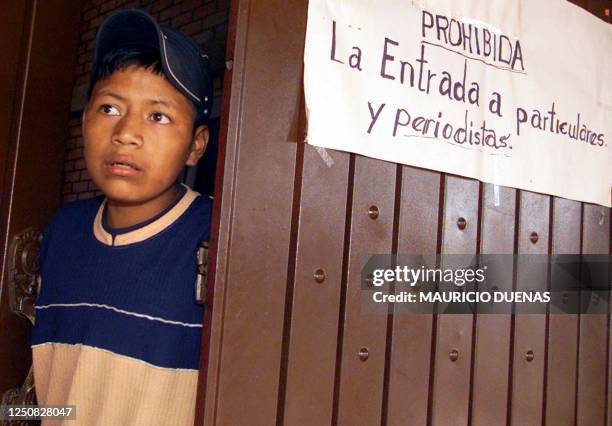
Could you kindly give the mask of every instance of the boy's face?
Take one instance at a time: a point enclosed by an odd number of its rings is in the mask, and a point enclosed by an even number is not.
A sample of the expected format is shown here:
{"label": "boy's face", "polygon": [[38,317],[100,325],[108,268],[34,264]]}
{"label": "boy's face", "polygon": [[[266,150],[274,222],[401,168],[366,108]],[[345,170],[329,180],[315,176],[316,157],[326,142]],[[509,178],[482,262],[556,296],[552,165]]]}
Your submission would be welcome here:
{"label": "boy's face", "polygon": [[195,165],[204,152],[208,139],[208,129],[203,125],[194,130],[195,109],[191,103],[163,77],[141,67],[131,66],[95,83],[90,100],[83,114],[83,133],[86,165],[91,178],[110,201],[117,204],[134,206],[145,205],[153,210],[159,210],[170,204],[176,194],[174,183],[185,165]]}

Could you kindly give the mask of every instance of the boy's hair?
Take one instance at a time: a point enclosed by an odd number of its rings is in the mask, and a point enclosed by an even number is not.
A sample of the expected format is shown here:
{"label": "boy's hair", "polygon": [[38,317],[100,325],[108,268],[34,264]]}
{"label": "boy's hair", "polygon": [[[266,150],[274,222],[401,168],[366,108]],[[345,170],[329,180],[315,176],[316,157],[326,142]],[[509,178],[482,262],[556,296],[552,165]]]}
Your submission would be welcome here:
{"label": "boy's hair", "polygon": [[[91,79],[87,95],[88,102],[91,97],[95,83],[109,77],[116,71],[122,71],[131,66],[141,67],[155,74],[165,78],[165,76],[159,54],[159,49],[146,46],[126,46],[111,50],[104,55],[100,64],[92,70]],[[193,130],[207,121],[201,115],[196,113]],[[196,109],[195,105],[188,99],[189,103]]]}

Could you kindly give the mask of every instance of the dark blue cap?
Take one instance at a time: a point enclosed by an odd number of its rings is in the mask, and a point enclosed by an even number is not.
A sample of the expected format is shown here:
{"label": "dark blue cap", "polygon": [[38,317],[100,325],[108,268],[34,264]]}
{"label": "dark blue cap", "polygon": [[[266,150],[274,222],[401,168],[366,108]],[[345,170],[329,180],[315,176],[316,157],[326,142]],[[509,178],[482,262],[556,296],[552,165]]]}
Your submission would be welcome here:
{"label": "dark blue cap", "polygon": [[92,77],[106,54],[111,50],[122,47],[141,46],[158,49],[164,75],[170,83],[193,103],[196,109],[196,121],[202,121],[207,122],[211,114],[212,102],[212,80],[207,56],[201,52],[197,44],[190,38],[172,28],[161,26],[148,14],[139,10],[122,10],[112,14],[103,22],[97,34],[96,39],[92,69]]}

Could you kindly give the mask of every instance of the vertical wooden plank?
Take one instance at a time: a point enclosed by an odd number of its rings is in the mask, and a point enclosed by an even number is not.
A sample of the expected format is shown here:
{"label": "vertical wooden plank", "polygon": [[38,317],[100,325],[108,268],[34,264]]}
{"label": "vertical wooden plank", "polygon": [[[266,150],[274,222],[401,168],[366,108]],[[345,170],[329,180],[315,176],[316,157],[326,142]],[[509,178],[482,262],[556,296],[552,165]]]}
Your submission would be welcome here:
{"label": "vertical wooden plank", "polygon": [[[215,182],[215,197],[211,235],[211,250],[217,255],[210,258],[215,260],[209,266],[210,273],[207,284],[213,288],[207,288],[207,298],[213,302],[205,312],[205,320],[209,318],[210,326],[204,325],[203,338],[207,331],[205,327],[210,327],[209,355],[201,354],[199,382],[205,380],[203,424],[214,425],[216,421],[218,390],[225,315],[225,304],[227,292],[228,252],[233,210],[233,195],[235,184],[233,176],[237,173],[238,143],[240,132],[240,122],[242,114],[242,90],[246,78],[245,69],[246,46],[248,30],[248,3],[231,0],[229,17],[228,44],[226,60],[234,65],[226,68],[224,83],[223,115],[220,120],[226,120],[226,131],[220,133],[217,167]],[[204,356],[208,358],[207,367],[202,364]],[[201,413],[196,412],[196,425]],[[231,79],[227,80],[228,73]]]}
{"label": "vertical wooden plank", "polygon": [[[298,234],[295,279],[288,360],[284,420],[285,425],[309,424],[314,425],[330,424],[332,419],[334,383],[340,298],[349,160],[349,154],[331,150],[325,151],[334,164],[326,163],[311,145],[305,146]],[[318,283],[313,276],[319,270],[324,272],[324,281]]]}
{"label": "vertical wooden plank", "polygon": [[[540,425],[542,421],[542,417],[545,339],[545,315],[539,314],[524,314],[516,313],[515,318],[512,382],[511,409],[511,424],[519,426]],[[543,195],[520,190],[520,205],[518,237],[518,251],[520,255],[548,253],[550,196]],[[530,291],[529,282],[535,282],[540,285],[546,278],[547,271],[545,265],[538,265],[544,267],[536,267],[523,263],[518,263],[517,268],[516,291]],[[537,241],[533,238],[537,233]],[[528,355],[532,353],[534,358]]]}
{"label": "vertical wooden plank", "polygon": [[67,135],[66,121],[68,117],[73,79],[72,72],[77,49],[80,0],[54,1],[30,1],[2,3],[2,48],[2,77],[9,79],[0,84],[2,92],[0,130],[0,226],[0,362],[0,392],[22,383],[29,368],[31,352],[29,345],[31,324],[13,312],[9,312],[7,285],[10,241],[19,233],[30,227],[42,230],[59,204],[64,148]]}
{"label": "vertical wooden plank", "polygon": [[[15,97],[20,89],[21,84],[18,80],[19,62],[21,57],[23,63],[28,53],[23,51],[24,39],[27,40],[29,26],[26,20],[28,2],[22,1],[20,2],[9,2],[3,5],[3,12],[0,16],[0,25],[2,37],[0,37],[0,48],[3,53],[3,59],[0,69],[0,91],[3,95],[0,99],[0,171],[0,200],[5,206],[8,200],[4,199],[6,171],[10,160],[8,154],[12,121],[14,116]],[[4,237],[2,230],[4,226],[3,222],[0,226],[0,237]],[[0,248],[0,256],[3,256],[4,244]],[[0,293],[2,289],[0,281]]]}
{"label": "vertical wooden plank", "polygon": [[[473,314],[439,314],[438,318],[435,354],[435,366],[432,411],[432,425],[467,425],[470,388],[470,370],[471,366]],[[442,254],[467,254],[476,253],[477,244],[479,181],[453,176],[446,176],[442,249]],[[464,218],[467,224],[464,229],[460,229],[458,222],[459,218]],[[454,361],[449,357],[449,353],[454,350],[458,351],[458,358]]]}
{"label": "vertical wooden plank", "polygon": [[[380,424],[381,420],[387,320],[387,315],[367,315],[362,312],[362,293],[360,279],[362,269],[370,255],[377,253],[390,253],[392,247],[396,170],[395,164],[359,156],[355,157],[355,167],[348,262],[347,284],[338,405],[338,424],[355,426]],[[377,206],[380,213],[375,220],[369,217],[368,212],[371,206]],[[358,355],[362,348],[368,351],[369,357],[363,362]]]}
{"label": "vertical wooden plank", "polygon": [[[236,69],[232,86],[231,117],[225,162],[227,177],[224,182],[216,276],[216,286],[223,289],[215,301],[219,314],[213,313],[213,334],[211,340],[211,385],[215,386],[212,408],[211,424],[222,425],[270,425],[276,422],[279,378],[292,207],[297,123],[301,85],[302,54],[306,17],[306,3],[301,0],[239,3],[234,64]],[[283,13],[289,7],[293,13]]]}
{"label": "vertical wooden plank", "polygon": [[17,107],[12,125],[11,135],[13,147],[10,170],[7,174],[1,202],[10,202],[6,231],[9,238],[28,227],[34,226],[42,229],[59,205],[65,140],[67,136],[66,120],[69,114],[70,100],[73,81],[72,72],[76,54],[78,38],[77,28],[80,14],[80,0],[24,2],[32,4],[32,24],[25,24],[30,37],[29,46],[23,51],[23,81]]}
{"label": "vertical wooden plank", "polygon": [[[606,426],[612,426],[612,289],[609,289],[610,292],[608,300],[608,333],[607,352],[608,350],[607,367],[608,371],[606,388],[607,396]],[[612,226],[610,225],[612,216],[612,209],[607,209],[608,225],[609,232],[608,233],[609,240],[608,241],[608,247],[610,248],[612,241]],[[612,269],[609,265],[608,270],[609,274],[612,274]]]}
{"label": "vertical wooden plank", "polygon": [[[428,314],[409,314],[396,311],[393,318],[393,331],[390,364],[388,408],[387,424],[391,426],[414,425],[422,425],[427,423],[427,408],[428,404],[430,359],[433,316]],[[438,218],[440,183],[441,173],[412,167],[402,166],[402,188],[398,243],[398,254],[435,254],[437,249]]]}
{"label": "vertical wooden plank", "polygon": [[[473,379],[472,426],[484,426],[505,424],[507,416],[508,379],[511,318],[510,314],[477,314]],[[500,187],[496,198],[494,185],[484,184],[482,208],[481,254],[512,254],[514,250],[514,221],[516,206],[516,189]],[[512,289],[512,269],[507,275],[496,278],[495,284],[501,290],[507,291]]]}
{"label": "vertical wooden plank", "polygon": [[4,285],[6,278],[5,268],[9,237],[7,233],[10,221],[9,208],[10,204],[12,179],[11,172],[14,167],[15,138],[10,137],[13,130],[13,119],[19,115],[25,77],[19,78],[19,74],[27,68],[27,49],[30,32],[32,6],[25,1],[3,4],[3,12],[0,16],[0,30],[3,34],[0,38],[0,48],[3,53],[3,59],[0,69],[0,125],[0,371],[0,395],[11,388],[20,386],[29,368],[31,360],[25,356],[32,326],[25,320],[10,311],[8,292]]}
{"label": "vertical wooden plank", "polygon": [[[200,368],[198,374],[198,389],[196,399],[196,409],[194,425],[211,424],[211,404],[207,402],[213,401],[216,394],[215,386],[210,387],[210,398],[207,400],[207,386],[215,381],[209,380],[209,371],[215,371],[217,364],[217,359],[211,356],[211,345],[213,333],[213,315],[220,310],[215,310],[215,282],[218,264],[223,258],[219,253],[219,220],[223,198],[223,182],[226,171],[223,166],[226,156],[229,131],[231,97],[234,78],[234,68],[226,66],[223,77],[223,98],[221,102],[221,117],[219,127],[217,157],[217,165],[215,166],[214,189],[215,198],[213,204],[210,234],[210,246],[208,258],[217,260],[208,264],[208,273],[206,285],[206,309],[204,309],[204,326],[202,330],[202,344],[200,350]],[[225,47],[225,59],[233,62],[236,44],[236,29],[238,14],[238,0],[230,0],[227,35],[227,43]],[[231,176],[231,167],[226,173]]]}
{"label": "vertical wooden plank", "polygon": [[[607,371],[608,369],[606,388],[607,397],[606,399],[607,403],[606,418],[606,426],[612,425],[612,289],[609,289],[608,306],[608,333],[607,350],[608,354],[607,361]],[[610,220],[611,214],[610,216],[611,210],[608,208],[608,220]],[[612,269],[609,264],[608,273],[612,275]]]}
{"label": "vertical wooden plank", "polygon": [[[213,333],[212,323],[214,313],[220,312],[220,308],[215,310],[215,283],[218,265],[222,259],[219,252],[219,230],[223,193],[224,179],[226,172],[224,167],[228,145],[228,140],[230,125],[230,103],[234,78],[234,67],[225,67],[223,82],[220,124],[218,137],[219,143],[217,151],[217,163],[215,167],[214,190],[215,197],[213,204],[210,235],[209,264],[206,286],[206,309],[204,310],[203,329],[201,340],[200,363],[194,425],[202,425],[208,420],[207,424],[211,424],[211,414],[215,411],[210,409],[213,404],[208,401],[214,401],[216,393],[216,384],[213,380],[209,380],[209,371],[215,371],[217,359],[211,357],[211,345]],[[230,0],[225,58],[232,61],[235,53],[238,0]],[[227,171],[227,176],[231,176],[232,170],[231,166]],[[218,289],[222,299],[223,289]],[[206,388],[211,384],[208,394]],[[238,73],[236,79],[240,78]],[[235,150],[230,148],[230,152]],[[235,130],[236,126],[232,126]]]}
{"label": "vertical wooden plank", "polygon": [[607,395],[606,426],[612,425],[612,305],[612,293],[611,291],[608,301],[608,334],[607,349],[608,353],[607,362],[607,368],[608,372],[607,377],[606,391]]}
{"label": "vertical wooden plank", "polygon": [[[606,345],[608,338],[608,329],[607,306],[591,304],[587,314],[580,314],[580,323],[578,379],[577,425],[603,425],[605,421],[606,405],[606,378],[605,374],[607,362],[608,349]],[[608,209],[601,206],[589,204],[584,204],[583,223],[583,253],[587,254],[604,253],[609,253],[610,226]]]}
{"label": "vertical wooden plank", "polygon": [[[575,416],[575,385],[577,352],[578,314],[556,313],[550,312],[548,322],[548,334],[546,379],[545,424],[553,426],[573,425]],[[552,254],[580,254],[581,202],[554,197],[553,201],[552,228]],[[553,288],[556,276],[551,276]]]}

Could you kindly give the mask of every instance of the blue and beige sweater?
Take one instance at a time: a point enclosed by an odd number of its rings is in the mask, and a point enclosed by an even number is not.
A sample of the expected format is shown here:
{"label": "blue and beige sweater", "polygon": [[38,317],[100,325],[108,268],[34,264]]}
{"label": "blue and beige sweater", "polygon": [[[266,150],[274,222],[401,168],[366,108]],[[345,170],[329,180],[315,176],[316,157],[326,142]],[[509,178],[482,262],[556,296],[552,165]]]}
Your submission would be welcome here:
{"label": "blue and beige sweater", "polygon": [[63,404],[76,405],[76,424],[189,425],[193,424],[202,327],[203,307],[195,303],[196,255],[199,243],[209,237],[211,200],[185,187],[176,203],[154,218],[138,226],[122,230],[110,230],[104,222],[105,200],[98,198],[74,202],[61,208],[46,230],[41,251],[41,289],[36,308],[36,323],[32,337],[33,365],[38,403],[48,405]]}

